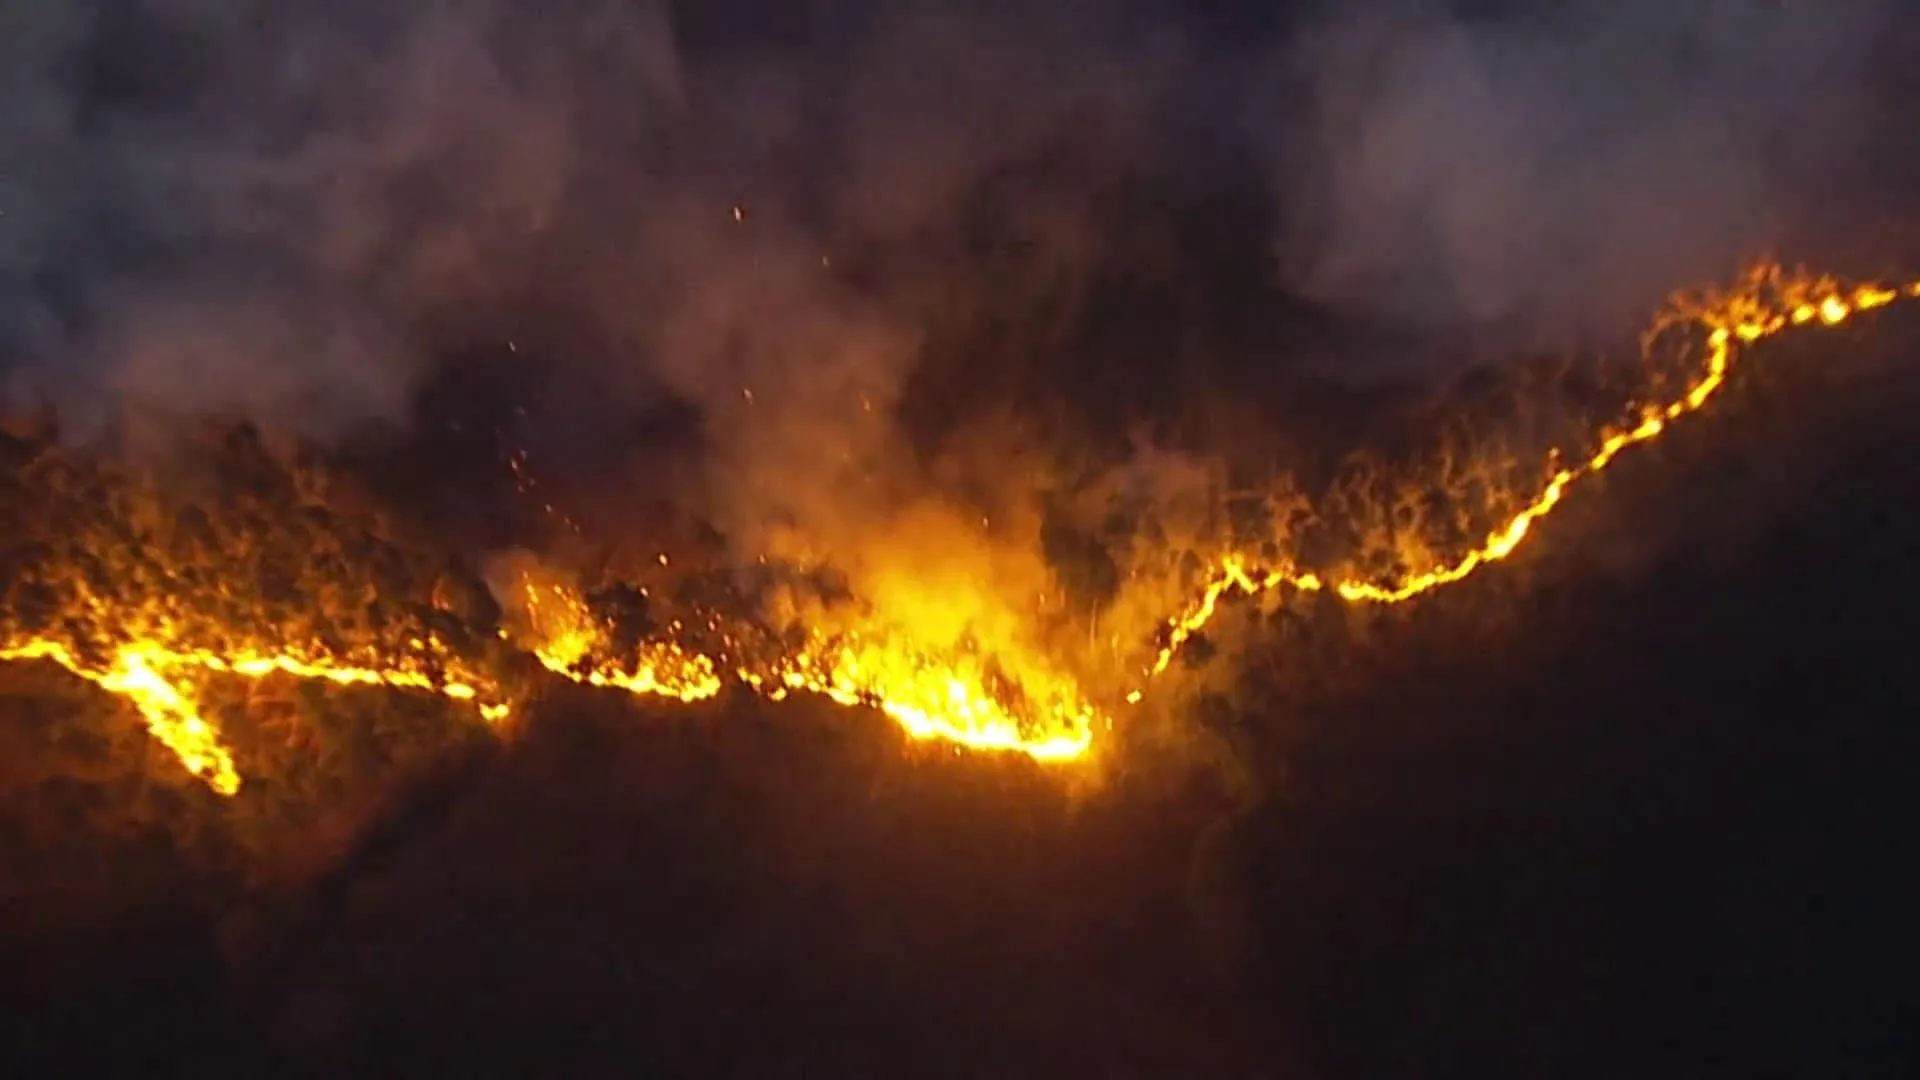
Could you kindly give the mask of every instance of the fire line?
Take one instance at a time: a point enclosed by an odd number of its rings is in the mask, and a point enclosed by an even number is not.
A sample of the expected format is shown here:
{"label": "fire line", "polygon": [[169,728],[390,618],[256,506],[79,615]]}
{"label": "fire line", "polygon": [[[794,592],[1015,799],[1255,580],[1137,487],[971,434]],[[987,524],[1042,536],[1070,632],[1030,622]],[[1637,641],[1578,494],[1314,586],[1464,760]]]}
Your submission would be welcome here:
{"label": "fire line", "polygon": [[[1676,421],[1705,408],[1722,389],[1738,349],[1795,326],[1838,326],[1859,312],[1884,307],[1900,299],[1920,297],[1920,282],[1898,286],[1866,285],[1845,286],[1831,278],[1787,273],[1771,263],[1754,269],[1732,289],[1695,298],[1677,294],[1642,336],[1643,357],[1664,333],[1691,326],[1705,332],[1706,357],[1697,376],[1680,396],[1664,403],[1644,406],[1629,424],[1602,432],[1594,449],[1579,464],[1552,469],[1539,492],[1476,547],[1451,562],[1383,580],[1360,578],[1327,579],[1288,564],[1256,569],[1251,558],[1236,552],[1222,556],[1197,601],[1168,621],[1167,640],[1146,672],[1150,678],[1165,671],[1180,648],[1211,620],[1224,596],[1233,592],[1253,595],[1283,587],[1309,593],[1329,589],[1348,602],[1398,604],[1459,581],[1517,551],[1536,524],[1553,512],[1574,485],[1606,469],[1627,449],[1657,439]],[[1128,699],[1138,701],[1143,691],[1134,690]],[[1572,456],[1558,451],[1550,461]]]}
{"label": "fire line", "polygon": [[[731,666],[673,641],[648,643],[635,656],[612,657],[608,635],[578,595],[558,586],[525,584],[524,609],[531,625],[515,643],[555,675],[588,685],[689,702],[714,698],[731,682],[776,701],[797,692],[885,712],[913,740],[937,740],[973,750],[1016,752],[1046,762],[1078,760],[1090,752],[1095,730],[1111,723],[1070,676],[1038,661],[1009,674],[992,660],[951,647],[931,648],[900,628],[876,627],[856,633],[819,634],[784,656]],[[1705,408],[1721,390],[1740,349],[1795,326],[1838,326],[1856,314],[1920,295],[1920,284],[1856,286],[1763,264],[1728,289],[1674,297],[1642,336],[1643,360],[1666,333],[1703,334],[1704,357],[1685,391],[1671,400],[1639,407],[1627,422],[1599,432],[1591,449],[1550,456],[1539,490],[1478,545],[1445,562],[1383,578],[1322,574],[1285,560],[1264,567],[1240,551],[1220,555],[1194,601],[1166,621],[1163,642],[1126,701],[1139,702],[1151,680],[1167,671],[1178,651],[1208,624],[1228,596],[1277,590],[1328,591],[1350,603],[1398,604],[1441,589],[1511,556],[1576,485],[1609,467],[1625,450],[1657,439],[1674,423]],[[131,630],[109,604],[88,595],[86,619],[109,645],[56,636],[0,637],[0,661],[49,661],[133,705],[151,735],[215,792],[231,796],[242,788],[239,769],[197,700],[198,688],[209,678],[291,678],[432,694],[472,707],[485,723],[501,723],[513,710],[501,680],[436,638],[415,638],[395,653],[374,658],[320,648],[214,647],[170,630],[166,622]]]}

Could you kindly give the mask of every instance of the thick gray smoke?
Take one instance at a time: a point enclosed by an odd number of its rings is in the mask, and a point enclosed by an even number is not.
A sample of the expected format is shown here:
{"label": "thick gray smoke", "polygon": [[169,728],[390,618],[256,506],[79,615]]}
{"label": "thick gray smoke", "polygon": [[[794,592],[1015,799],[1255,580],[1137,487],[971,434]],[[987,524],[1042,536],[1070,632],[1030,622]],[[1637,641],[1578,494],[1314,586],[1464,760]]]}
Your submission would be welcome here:
{"label": "thick gray smoke", "polygon": [[[1329,5],[1250,40],[1232,39],[1171,0],[1093,0],[1061,6],[943,2],[782,8],[621,0],[279,3],[262,0],[16,0],[0,9],[0,366],[10,398],[44,395],[82,412],[134,401],[180,413],[232,411],[319,433],[400,414],[447,347],[539,338],[522,313],[544,311],[571,335],[526,352],[616,407],[672,394],[700,407],[713,449],[708,486],[730,531],[853,520],[912,484],[889,412],[940,327],[965,322],[985,289],[1002,316],[1043,295],[1054,326],[1075,319],[1076,285],[1116,259],[1096,210],[1110,175],[1153,173],[1190,198],[1219,161],[1258,160],[1277,207],[1272,288],[1389,316],[1572,328],[1614,324],[1677,283],[1717,274],[1857,191],[1844,167],[1876,128],[1860,120],[1871,45],[1890,22],[1879,0],[1813,5],[1720,1],[1556,4],[1547,13],[1467,17],[1431,4]],[[982,274],[964,259],[984,213],[1029,280]]]}
{"label": "thick gray smoke", "polygon": [[[803,43],[754,40],[755,16],[701,49],[687,49],[666,6],[646,0],[303,5],[239,0],[20,0],[0,15],[0,348],[10,398],[48,397],[72,412],[109,412],[131,402],[180,414],[238,413],[318,435],[397,416],[450,342],[490,346],[543,331],[518,316],[536,309],[567,328],[533,353],[597,395],[638,404],[665,393],[691,400],[705,414],[729,525],[807,516],[813,498],[844,509],[888,462],[887,411],[919,354],[923,314],[965,304],[964,289],[939,259],[881,258],[858,284],[833,263],[842,252],[898,252],[919,238],[949,244],[980,180],[1071,139],[1124,147],[1156,89],[1158,52],[1100,45],[1102,16],[961,16],[938,4],[889,6]],[[1022,234],[1068,277],[1095,257],[1076,205],[1052,192],[1028,190],[1012,202]]]}
{"label": "thick gray smoke", "polygon": [[1677,285],[1724,277],[1744,259],[1806,246],[1842,223],[1832,211],[1870,191],[1863,169],[1875,142],[1903,130],[1873,97],[1876,47],[1894,27],[1890,4],[1875,0],[1815,4],[1750,0],[1596,0],[1572,3],[1508,4],[1502,17],[1465,18],[1430,4],[1349,5],[1279,47],[1266,100],[1254,107],[1256,129],[1287,134],[1272,142],[1282,216],[1289,224],[1277,251],[1293,286],[1321,299],[1424,319],[1502,322],[1558,331],[1613,330]]}
{"label": "thick gray smoke", "polygon": [[503,4],[438,5],[394,16],[371,4],[299,5],[199,2],[65,4],[34,0],[8,9],[27,32],[7,35],[10,121],[31,127],[6,145],[19,164],[4,231],[7,345],[53,394],[85,400],[103,391],[186,411],[235,411],[315,431],[398,413],[425,364],[435,319],[484,316],[487,303],[516,290],[523,260],[563,227],[590,104],[568,58],[634,45],[596,92],[623,97],[639,125],[672,100],[674,72],[662,21],[631,12],[615,27],[595,24],[613,10],[576,7],[575,18],[518,25]]}

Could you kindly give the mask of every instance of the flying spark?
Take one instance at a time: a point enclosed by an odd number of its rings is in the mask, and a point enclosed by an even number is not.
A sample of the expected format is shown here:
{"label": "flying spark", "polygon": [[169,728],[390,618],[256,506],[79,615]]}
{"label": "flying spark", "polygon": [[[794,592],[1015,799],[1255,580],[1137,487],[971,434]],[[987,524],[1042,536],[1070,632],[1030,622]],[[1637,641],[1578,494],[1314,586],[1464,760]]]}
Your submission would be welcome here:
{"label": "flying spark", "polygon": [[[523,580],[515,598],[520,626],[501,635],[553,674],[582,684],[686,702],[715,698],[731,683],[775,700],[803,692],[883,712],[913,740],[935,740],[977,750],[1015,752],[1046,763],[1084,758],[1095,732],[1113,724],[1071,676],[1045,658],[966,644],[931,644],[907,625],[884,621],[810,633],[798,644],[748,646],[715,616],[701,629],[719,644],[706,652],[677,637],[616,649],[611,629],[576,591],[562,585]],[[132,704],[152,736],[213,790],[227,796],[241,790],[241,772],[197,699],[208,680],[289,678],[435,694],[496,725],[511,715],[513,698],[497,666],[423,625],[407,623],[343,646],[338,634],[315,634],[307,641],[265,628],[286,624],[262,603],[219,592],[216,614],[203,613],[203,577],[153,567],[141,562],[147,599],[130,601],[77,579],[65,583],[65,609],[35,630],[0,629],[0,661],[48,661]],[[1575,486],[1710,403],[1721,390],[1740,349],[1795,326],[1838,326],[1856,314],[1920,295],[1920,284],[1854,286],[1763,265],[1726,290],[1674,297],[1642,338],[1643,358],[1675,331],[1701,335],[1702,360],[1685,390],[1670,400],[1637,408],[1626,422],[1598,433],[1589,448],[1550,455],[1538,488],[1476,546],[1427,566],[1384,577],[1309,569],[1285,557],[1263,566],[1242,551],[1220,555],[1195,598],[1165,623],[1164,640],[1144,672],[1149,681],[1167,670],[1178,652],[1213,619],[1226,597],[1281,589],[1331,593],[1351,603],[1399,604],[1448,586],[1512,555]],[[523,493],[535,486],[520,453],[508,463]],[[256,629],[242,632],[230,612],[241,611]],[[1144,681],[1123,696],[1138,703],[1147,691]]]}

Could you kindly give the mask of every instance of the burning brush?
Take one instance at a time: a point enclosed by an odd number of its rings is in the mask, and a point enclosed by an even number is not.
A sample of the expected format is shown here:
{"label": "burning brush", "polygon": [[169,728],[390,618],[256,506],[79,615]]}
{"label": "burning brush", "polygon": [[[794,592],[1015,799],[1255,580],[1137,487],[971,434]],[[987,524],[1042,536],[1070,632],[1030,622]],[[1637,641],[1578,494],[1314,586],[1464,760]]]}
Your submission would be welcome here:
{"label": "burning brush", "polygon": [[893,581],[884,602],[853,596],[816,572],[767,563],[750,574],[686,575],[667,596],[644,584],[617,581],[590,588],[523,552],[495,559],[481,578],[401,540],[376,516],[333,509],[322,484],[243,438],[222,446],[198,496],[158,483],[151,475],[62,450],[46,428],[0,433],[0,661],[50,661],[132,704],[153,736],[217,793],[239,791],[241,771],[201,706],[201,691],[215,680],[301,679],[433,695],[469,708],[476,721],[497,726],[512,714],[531,670],[593,686],[687,702],[712,698],[730,684],[776,699],[803,692],[885,712],[911,737],[1062,762],[1083,758],[1111,721],[1096,699],[1138,701],[1232,593],[1329,592],[1350,603],[1397,604],[1429,594],[1511,556],[1576,485],[1714,400],[1741,348],[1793,327],[1837,326],[1859,312],[1920,296],[1920,285],[1855,286],[1766,266],[1724,290],[1677,296],[1644,336],[1643,359],[1679,342],[1699,358],[1679,392],[1636,405],[1622,421],[1550,456],[1531,490],[1499,492],[1505,512],[1475,545],[1440,556],[1429,542],[1375,545],[1382,551],[1415,553],[1394,566],[1304,565],[1294,548],[1274,541],[1257,557],[1239,549],[1214,553],[1193,596],[1169,617],[1136,682],[1091,693],[1035,641],[1030,613],[1009,612],[967,592],[965,573],[935,581]]}

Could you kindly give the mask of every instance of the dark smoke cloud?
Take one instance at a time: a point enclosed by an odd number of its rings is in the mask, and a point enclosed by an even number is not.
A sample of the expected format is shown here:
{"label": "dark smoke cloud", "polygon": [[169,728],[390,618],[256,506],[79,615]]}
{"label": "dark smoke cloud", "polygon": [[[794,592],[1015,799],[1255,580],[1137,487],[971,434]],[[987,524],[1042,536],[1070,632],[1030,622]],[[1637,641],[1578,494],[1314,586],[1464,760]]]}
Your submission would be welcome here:
{"label": "dark smoke cloud", "polygon": [[[597,372],[630,391],[655,380],[716,407],[760,379],[759,401],[884,398],[916,346],[887,288],[853,289],[822,265],[834,251],[947,231],[981,177],[1059,141],[1072,125],[1124,130],[1150,93],[1132,54],[1088,42],[1083,18],[961,17],[932,4],[892,9],[847,40],[683,55],[664,5],[600,0],[541,5],[476,0],[395,11],[379,4],[305,5],[177,0],[67,4],[35,0],[8,6],[0,315],[10,365],[56,386],[154,395],[189,409],[233,407],[308,422],[393,412],[430,361],[435,327],[451,319],[486,325],[492,302],[561,298],[639,372]],[[1052,208],[1029,223],[1048,243],[1075,243],[1065,212]],[[938,267],[903,268],[936,279]]]}
{"label": "dark smoke cloud", "polygon": [[1902,130],[1875,103],[1871,78],[1876,44],[1892,28],[1891,5],[1877,0],[1809,4],[1722,0],[1509,4],[1501,15],[1472,18],[1421,3],[1348,6],[1280,47],[1267,100],[1254,106],[1256,130],[1284,132],[1273,169],[1288,230],[1278,249],[1292,285],[1316,297],[1431,320],[1507,321],[1557,330],[1614,329],[1678,284],[1723,277],[1741,261],[1807,241],[1810,223],[1835,224],[1830,210],[1870,191],[1859,167],[1875,143]]}
{"label": "dark smoke cloud", "polygon": [[[1279,286],[1390,316],[1580,328],[1629,321],[1649,298],[1787,237],[1802,208],[1840,198],[1847,160],[1872,128],[1855,122],[1868,46],[1887,21],[1884,4],[1592,3],[1489,15],[1412,4],[1305,6],[1242,37],[1173,3],[798,5],[775,18],[755,5],[606,0],[298,4],[237,0],[18,0],[0,16],[0,345],[10,392],[104,412],[129,399],[184,413],[230,411],[321,434],[400,415],[450,347],[515,341],[605,418],[671,396],[699,407],[710,447],[702,507],[751,550],[798,532],[831,549],[857,525],[914,504],[925,479],[890,413],[926,360],[936,329],[1048,304],[1055,325],[1077,319],[1087,280],[1142,252],[1115,246],[1096,208],[1113,177],[1144,173],[1189,198],[1238,153],[1262,162],[1283,228],[1271,241]],[[1033,470],[997,469],[975,434],[962,483],[1031,486]],[[1017,273],[973,257],[982,236],[1021,255]]]}
{"label": "dark smoke cloud", "polygon": [[365,4],[326,15],[300,13],[290,5],[185,2],[61,4],[35,1],[8,8],[21,33],[8,33],[9,121],[18,126],[3,236],[6,345],[44,392],[85,407],[106,392],[189,412],[232,411],[314,431],[398,411],[427,360],[422,321],[438,305],[474,301],[499,275],[492,261],[506,261],[557,213],[571,163],[571,119],[546,92],[552,71],[511,71],[490,36],[504,31],[484,8],[454,14],[436,8],[396,23]]}

